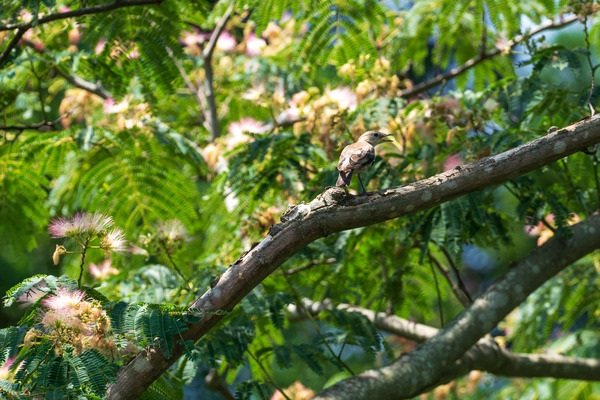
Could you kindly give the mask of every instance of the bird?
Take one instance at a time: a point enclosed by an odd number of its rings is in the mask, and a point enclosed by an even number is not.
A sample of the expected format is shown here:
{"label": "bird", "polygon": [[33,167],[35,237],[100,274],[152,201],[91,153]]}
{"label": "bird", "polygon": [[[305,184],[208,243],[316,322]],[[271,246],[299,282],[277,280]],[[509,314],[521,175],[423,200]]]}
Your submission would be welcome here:
{"label": "bird", "polygon": [[361,194],[367,192],[359,175],[373,164],[375,156],[375,146],[387,142],[393,141],[386,138],[392,134],[386,134],[376,131],[367,131],[361,135],[356,142],[345,147],[341,152],[337,168],[339,172],[339,176],[337,181],[336,186],[341,187],[349,187],[353,173],[357,173],[362,190]]}

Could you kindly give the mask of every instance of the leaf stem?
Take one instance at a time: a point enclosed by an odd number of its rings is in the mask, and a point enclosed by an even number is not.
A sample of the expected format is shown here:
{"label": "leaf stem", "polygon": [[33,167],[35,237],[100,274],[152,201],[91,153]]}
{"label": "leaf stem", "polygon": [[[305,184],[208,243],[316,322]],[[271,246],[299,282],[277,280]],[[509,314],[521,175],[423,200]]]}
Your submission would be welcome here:
{"label": "leaf stem", "polygon": [[84,265],[86,258],[86,253],[88,246],[89,242],[89,238],[86,238],[86,239],[82,245],[81,258],[80,268],[80,272],[78,280],[78,287],[81,288],[82,276],[83,278]]}

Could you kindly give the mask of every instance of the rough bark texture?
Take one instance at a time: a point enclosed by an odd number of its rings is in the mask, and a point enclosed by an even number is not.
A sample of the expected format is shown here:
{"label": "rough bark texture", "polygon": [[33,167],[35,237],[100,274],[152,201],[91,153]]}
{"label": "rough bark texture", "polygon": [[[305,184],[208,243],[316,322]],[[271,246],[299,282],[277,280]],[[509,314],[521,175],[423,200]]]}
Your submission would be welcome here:
{"label": "rough bark texture", "polygon": [[[284,262],[309,243],[332,233],[377,223],[429,208],[458,197],[502,182],[534,170],[600,142],[600,116],[594,116],[513,149],[411,184],[356,196],[347,195],[342,188],[328,188],[311,203],[288,207],[282,218],[283,223],[273,226],[265,239],[230,266],[217,284],[190,306],[203,311],[230,310],[255,287]],[[182,344],[175,344],[172,358],[166,359],[161,351],[144,350],[120,371],[116,382],[109,387],[109,399],[134,399],[174,362],[182,353]],[[397,385],[394,375],[411,376],[412,381],[406,383],[411,393],[418,391],[433,374],[427,371],[437,368],[428,357],[427,364],[421,364],[418,369],[402,364],[399,369],[384,369],[350,382],[348,387],[356,387],[357,395],[360,388],[367,388],[362,394],[371,398],[380,398],[369,393],[373,385],[388,389]],[[511,296],[524,296],[531,288],[527,281],[533,278],[534,270],[511,287],[499,292],[487,300],[479,299],[469,311],[467,320],[481,319],[480,323],[492,324],[499,312],[490,306],[499,303],[507,305]],[[222,315],[207,314],[182,335],[186,339],[198,340],[221,319]],[[420,350],[434,356],[451,350],[455,360],[480,338],[482,334],[475,339],[461,340],[456,349],[450,348],[445,340],[435,344],[435,351]],[[570,250],[556,256],[556,260],[571,262],[578,258],[563,258],[573,254]],[[339,398],[341,386],[336,384],[331,398]],[[540,266],[531,266],[539,273]]]}

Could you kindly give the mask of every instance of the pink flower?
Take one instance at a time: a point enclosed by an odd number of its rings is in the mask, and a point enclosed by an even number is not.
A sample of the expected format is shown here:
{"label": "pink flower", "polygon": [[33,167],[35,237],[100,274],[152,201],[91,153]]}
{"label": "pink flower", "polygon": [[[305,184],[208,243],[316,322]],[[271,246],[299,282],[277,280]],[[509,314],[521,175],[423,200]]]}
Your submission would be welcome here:
{"label": "pink flower", "polygon": [[449,155],[446,159],[443,164],[444,171],[447,171],[455,168],[463,164],[462,160],[459,154],[458,153],[454,153],[454,154]]}
{"label": "pink flower", "polygon": [[28,11],[24,9],[22,10],[21,10],[19,14],[21,15],[23,22],[27,23],[32,21],[33,19],[33,14]]}
{"label": "pink flower", "polygon": [[205,33],[195,30],[192,32],[186,31],[182,32],[183,37],[180,37],[180,42],[187,46],[193,46],[204,42],[210,39],[210,33]]}
{"label": "pink flower", "polygon": [[120,271],[112,266],[112,260],[106,259],[103,263],[98,265],[93,263],[90,264],[89,267],[90,274],[97,279],[102,280],[107,278],[112,275],[117,275]]}
{"label": "pink flower", "polygon": [[227,141],[227,149],[230,150],[234,148],[240,144],[251,140],[251,138],[245,134],[246,132],[255,133],[264,133],[265,129],[264,125],[258,121],[257,121],[252,118],[246,117],[239,120],[241,121],[231,123],[228,128],[228,130],[230,137]]}
{"label": "pink flower", "polygon": [[105,39],[100,39],[97,44],[95,48],[95,54],[98,55],[103,51],[105,46],[107,42]]}
{"label": "pink flower", "polygon": [[229,52],[233,51],[236,45],[236,42],[234,37],[229,32],[225,31],[223,31],[219,37],[216,44],[217,48],[225,52]]}
{"label": "pink flower", "polygon": [[56,294],[49,296],[42,301],[42,305],[50,309],[55,311],[60,310],[67,308],[73,308],[77,306],[80,302],[84,300],[85,296],[85,292],[78,290],[71,291],[64,287],[58,287]]}
{"label": "pink flower", "polygon": [[310,96],[308,92],[305,90],[303,90],[293,95],[291,100],[290,103],[297,106],[303,104],[304,104],[309,100]]}
{"label": "pink flower", "polygon": [[0,379],[7,380],[11,381],[18,370],[24,365],[24,361],[22,361],[15,371],[10,371],[14,363],[17,358],[16,354],[15,356],[8,358],[7,359],[4,364],[0,367]]}
{"label": "pink flower", "polygon": [[104,103],[104,113],[107,114],[119,113],[127,110],[129,106],[129,100],[128,98],[124,98],[120,103],[116,103],[114,99],[112,98],[107,98]]}
{"label": "pink flower", "polygon": [[41,322],[44,326],[48,327],[57,326],[67,326],[80,329],[82,324],[80,320],[78,320],[77,316],[79,312],[77,307],[81,302],[77,302],[77,303],[64,307],[55,310],[53,309],[46,312],[43,316]]}
{"label": "pink flower", "polygon": [[[550,239],[554,235],[554,231],[547,226],[542,220],[535,226],[531,225],[530,223],[525,225],[525,232],[533,237],[538,236],[537,245],[540,246]],[[567,225],[573,225],[581,221],[579,215],[575,214],[571,214],[567,221]],[[555,221],[555,217],[553,214],[549,214],[545,219],[546,223],[554,228],[556,225]]]}
{"label": "pink flower", "polygon": [[342,110],[348,109],[350,111],[354,111],[357,106],[357,97],[355,93],[348,87],[339,87],[333,90],[326,89],[325,95],[329,98],[331,102],[336,103],[339,109]]}
{"label": "pink flower", "polygon": [[141,255],[148,256],[149,254],[146,250],[140,247],[133,244],[130,244],[129,248],[126,251],[134,255]]}
{"label": "pink flower", "polygon": [[99,247],[108,251],[120,252],[124,252],[128,250],[128,243],[124,235],[124,231],[120,228],[114,228],[104,236]]}
{"label": "pink flower", "polygon": [[262,50],[266,45],[265,40],[257,37],[255,33],[250,33],[246,40],[246,52],[248,56],[253,57],[259,56],[262,54]]}
{"label": "pink flower", "polygon": [[79,212],[72,219],[68,219],[61,217],[53,219],[48,227],[48,232],[52,234],[52,238],[72,237],[85,234],[92,236],[97,234],[114,224],[112,218],[100,213],[95,213],[91,214],[83,212]]}
{"label": "pink flower", "polygon": [[255,133],[264,133],[265,131],[264,125],[260,122],[254,119],[249,117],[244,117],[240,121],[231,123],[228,128],[228,132],[233,136],[237,136],[241,135],[246,132]]}
{"label": "pink flower", "polygon": [[104,230],[113,225],[114,221],[113,221],[112,217],[104,215],[105,214],[97,213],[89,214],[85,213],[85,220],[83,223],[86,230],[93,233],[98,233]]}
{"label": "pink flower", "polygon": [[48,227],[48,231],[52,236],[52,238],[59,238],[66,237],[71,234],[73,229],[73,225],[72,221],[62,217],[59,217],[52,220]]}
{"label": "pink flower", "polygon": [[187,235],[186,229],[182,223],[179,220],[175,219],[173,220],[169,220],[161,223],[158,228],[158,232],[168,240],[176,241],[179,240],[185,240]]}
{"label": "pink flower", "polygon": [[127,58],[130,59],[130,60],[139,58],[140,54],[138,50],[137,45],[135,46],[133,46],[126,55]]}

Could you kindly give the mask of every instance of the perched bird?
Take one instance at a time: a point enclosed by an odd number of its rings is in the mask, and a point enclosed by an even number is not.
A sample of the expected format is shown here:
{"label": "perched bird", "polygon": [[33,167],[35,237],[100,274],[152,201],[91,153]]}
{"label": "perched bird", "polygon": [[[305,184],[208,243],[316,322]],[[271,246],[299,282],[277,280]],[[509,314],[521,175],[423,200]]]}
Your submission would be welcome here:
{"label": "perched bird", "polygon": [[385,139],[392,134],[386,134],[376,131],[367,131],[359,137],[356,143],[351,144],[345,147],[341,153],[337,168],[339,171],[339,177],[335,186],[349,187],[351,183],[351,179],[354,171],[357,175],[362,188],[362,193],[366,192],[364,185],[361,179],[360,174],[370,167],[373,164],[375,156],[375,146],[385,142],[391,142],[391,139]]}

